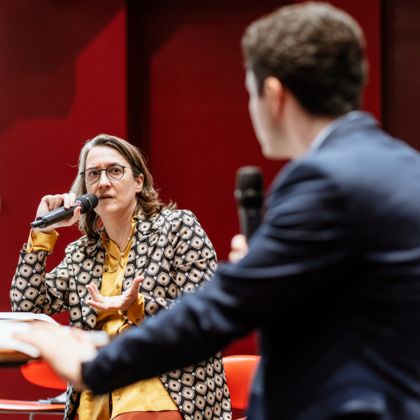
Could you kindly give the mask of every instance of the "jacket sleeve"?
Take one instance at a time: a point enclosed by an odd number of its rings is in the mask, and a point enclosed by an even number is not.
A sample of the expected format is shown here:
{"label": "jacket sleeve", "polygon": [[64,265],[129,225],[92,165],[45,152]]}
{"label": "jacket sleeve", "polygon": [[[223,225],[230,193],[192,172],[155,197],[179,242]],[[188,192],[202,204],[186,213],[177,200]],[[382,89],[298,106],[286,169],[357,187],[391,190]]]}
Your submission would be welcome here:
{"label": "jacket sleeve", "polygon": [[150,377],[162,372],[202,360],[222,348],[231,341],[256,328],[265,328],[273,323],[275,319],[287,318],[288,312],[299,307],[300,302],[320,288],[333,285],[338,273],[345,269],[349,258],[351,237],[346,216],[346,203],[334,182],[320,171],[301,165],[299,171],[293,171],[272,191],[265,220],[250,242],[248,254],[239,263],[220,266],[213,279],[196,293],[182,297],[174,307],[145,322],[141,328],[135,328],[100,350],[96,359],[83,365],[83,379],[88,386],[99,394],[140,379]]}
{"label": "jacket sleeve", "polygon": [[178,215],[172,218],[171,223],[172,228],[170,235],[170,239],[174,254],[172,261],[173,276],[176,283],[180,285],[180,289],[183,293],[193,291],[211,278],[217,267],[217,259],[215,250],[205,231],[201,226],[196,217],[191,211],[185,210],[180,210],[173,213]]}
{"label": "jacket sleeve", "polygon": [[48,274],[46,271],[46,265],[48,252],[44,250],[35,250],[28,252],[25,244],[21,251],[16,271],[12,281],[10,292],[10,298],[12,310],[18,312],[23,312],[44,313],[50,315],[67,310],[67,296],[69,277],[69,272],[66,258]]}

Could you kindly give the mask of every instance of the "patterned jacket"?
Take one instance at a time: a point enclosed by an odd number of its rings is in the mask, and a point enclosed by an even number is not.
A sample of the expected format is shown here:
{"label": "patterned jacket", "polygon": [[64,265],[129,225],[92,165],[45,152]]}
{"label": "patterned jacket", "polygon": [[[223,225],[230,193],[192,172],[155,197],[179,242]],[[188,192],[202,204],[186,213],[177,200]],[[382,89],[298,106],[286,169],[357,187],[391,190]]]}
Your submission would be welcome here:
{"label": "patterned jacket", "polygon": [[[161,309],[168,308],[183,292],[192,292],[211,277],[217,266],[215,251],[209,239],[192,212],[185,210],[172,210],[166,209],[148,219],[138,219],[135,233],[125,272],[123,291],[127,289],[134,278],[142,274],[144,278],[139,289],[145,300],[145,317],[152,316]],[[95,283],[100,290],[101,285],[105,252],[101,240],[90,240],[85,235],[65,248],[65,258],[48,274],[45,269],[48,252],[42,250],[26,252],[26,244],[21,252],[16,272],[12,282],[10,296],[13,311],[44,313],[49,315],[68,310],[71,325],[87,330],[94,330],[97,318],[97,310],[89,306],[85,301],[89,295],[86,288],[86,284]],[[195,365],[161,375],[160,379],[178,408],[184,419],[231,419],[230,399],[220,353],[209,359]],[[80,396],[69,385],[65,419],[70,419],[74,417]]]}

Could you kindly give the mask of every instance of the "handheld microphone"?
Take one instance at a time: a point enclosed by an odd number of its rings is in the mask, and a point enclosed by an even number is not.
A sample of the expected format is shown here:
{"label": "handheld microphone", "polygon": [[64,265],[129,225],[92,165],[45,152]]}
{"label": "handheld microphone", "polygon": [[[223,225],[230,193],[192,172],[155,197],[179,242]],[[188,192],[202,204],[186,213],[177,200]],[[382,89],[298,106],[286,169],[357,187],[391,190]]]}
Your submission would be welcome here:
{"label": "handheld microphone", "polygon": [[98,202],[98,198],[93,194],[85,194],[76,198],[76,205],[73,206],[67,209],[63,207],[60,207],[49,212],[43,215],[36,218],[36,220],[31,223],[32,228],[43,228],[51,225],[59,221],[70,218],[73,215],[75,208],[80,207],[81,209],[81,213],[86,213],[91,211],[97,206]]}
{"label": "handheld microphone", "polygon": [[264,197],[263,186],[263,179],[261,169],[254,166],[246,166],[238,169],[236,176],[236,188],[234,193],[238,206],[238,214],[241,233],[244,234],[248,240],[261,223],[262,215],[262,206]]}

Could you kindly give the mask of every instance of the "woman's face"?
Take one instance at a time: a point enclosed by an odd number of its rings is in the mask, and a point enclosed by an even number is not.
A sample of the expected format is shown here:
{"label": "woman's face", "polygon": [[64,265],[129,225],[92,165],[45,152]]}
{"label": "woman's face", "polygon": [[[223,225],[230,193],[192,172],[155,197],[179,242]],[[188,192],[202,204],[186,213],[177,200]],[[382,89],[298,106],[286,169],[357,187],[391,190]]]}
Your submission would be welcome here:
{"label": "woman's face", "polygon": [[[99,198],[99,203],[95,210],[104,222],[109,216],[118,217],[128,213],[132,215],[136,206],[136,194],[142,190],[143,182],[143,175],[134,176],[129,163],[118,151],[110,147],[104,146],[94,146],[88,153],[86,160],[85,179],[87,192],[95,194]],[[92,184],[87,181],[94,179],[99,172],[99,179]],[[121,175],[121,167],[124,167],[123,172],[123,176],[119,179],[112,179],[112,177],[117,178]]]}

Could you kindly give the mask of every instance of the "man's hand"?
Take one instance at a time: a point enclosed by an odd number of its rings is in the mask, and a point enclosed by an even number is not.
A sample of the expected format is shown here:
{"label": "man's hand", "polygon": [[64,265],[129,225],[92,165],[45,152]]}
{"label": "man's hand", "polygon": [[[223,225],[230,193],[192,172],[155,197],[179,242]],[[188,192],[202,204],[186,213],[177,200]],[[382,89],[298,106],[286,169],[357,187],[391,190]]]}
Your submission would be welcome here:
{"label": "man's hand", "polygon": [[22,333],[16,333],[12,336],[17,340],[27,343],[37,348],[40,352],[42,358],[49,363],[55,372],[66,381],[74,385],[76,389],[80,391],[85,388],[82,379],[81,364],[94,358],[97,352],[94,340],[89,336],[91,333],[75,328],[54,325],[44,322],[31,322],[28,332]]}
{"label": "man's hand", "polygon": [[247,254],[248,250],[248,246],[246,238],[243,234],[237,234],[232,238],[231,243],[231,250],[229,254],[229,261],[233,263],[237,262],[241,259]]}
{"label": "man's hand", "polygon": [[86,286],[90,296],[85,302],[96,309],[105,310],[111,309],[124,311],[128,309],[137,300],[139,291],[139,284],[143,281],[143,277],[139,277],[134,279],[130,287],[119,296],[115,296],[107,297],[102,295],[97,288],[96,284],[90,284]]}

